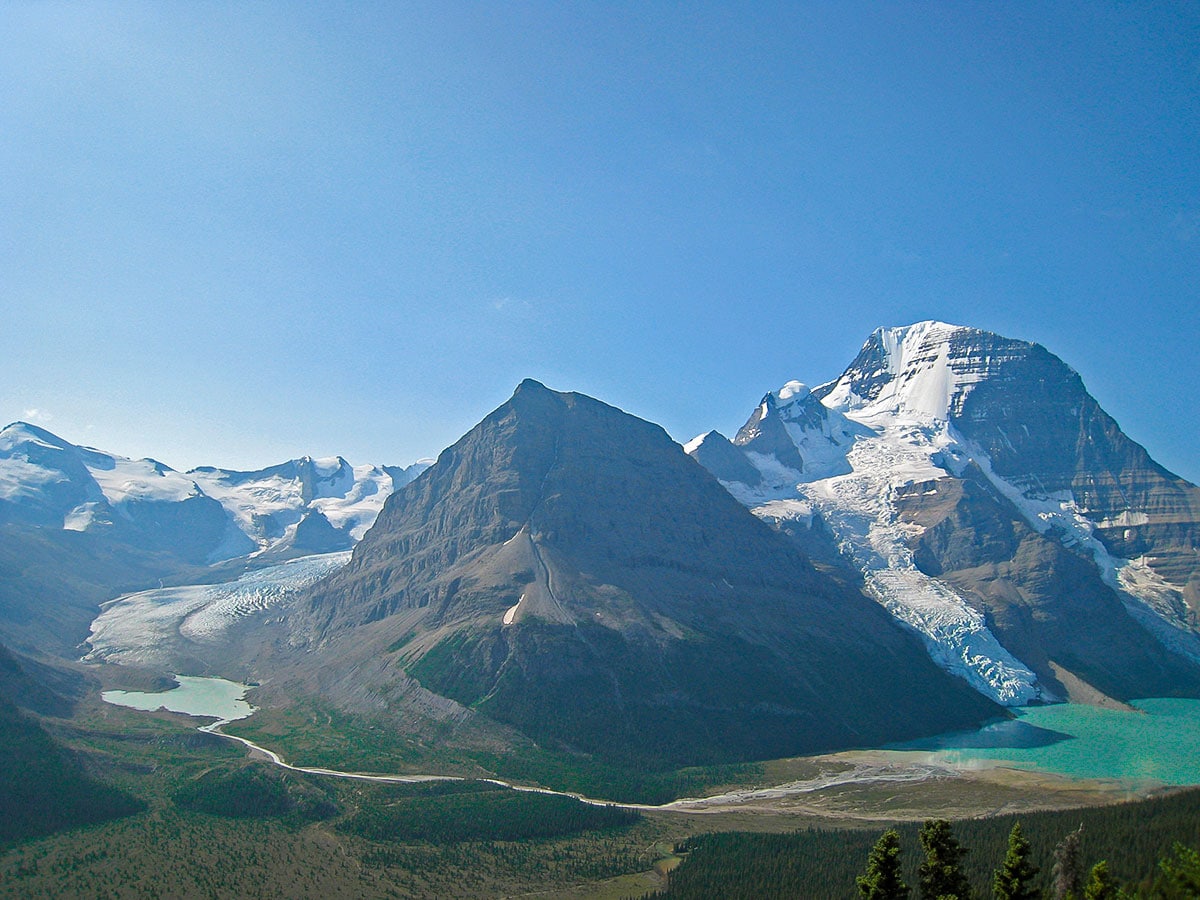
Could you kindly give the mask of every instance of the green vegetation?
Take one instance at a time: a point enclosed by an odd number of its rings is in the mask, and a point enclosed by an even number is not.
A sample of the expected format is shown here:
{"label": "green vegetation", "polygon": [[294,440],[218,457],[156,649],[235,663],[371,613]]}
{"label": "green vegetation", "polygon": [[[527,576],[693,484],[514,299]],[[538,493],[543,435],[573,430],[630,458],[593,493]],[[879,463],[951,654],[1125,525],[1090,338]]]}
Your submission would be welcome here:
{"label": "green vegetation", "polygon": [[[569,798],[520,793],[478,781],[388,785],[306,775],[247,760],[244,748],[215,736],[196,732],[193,723],[168,713],[149,713],[86,703],[74,720],[47,720],[56,738],[117,786],[110,790],[135,804],[128,816],[104,822],[76,817],[55,835],[22,832],[22,842],[0,849],[0,897],[28,898],[91,897],[479,897],[540,892],[651,869],[656,857],[650,848],[664,838],[659,827],[626,810],[587,806]],[[35,799],[56,795],[55,781],[41,781],[32,792]]]}
{"label": "green vegetation", "polygon": [[1101,860],[1092,868],[1087,885],[1084,890],[1084,900],[1120,900],[1122,893],[1120,885],[1109,871],[1107,861]]}
{"label": "green vegetation", "polygon": [[1193,900],[1200,897],[1200,851],[1177,843],[1174,848],[1173,857],[1162,860],[1159,865],[1160,873],[1154,884],[1154,896],[1174,900]]}
{"label": "green vegetation", "polygon": [[321,820],[337,815],[338,809],[333,800],[310,779],[301,778],[292,773],[267,764],[247,764],[233,769],[221,768],[210,770],[175,791],[172,798],[179,808],[231,818],[290,818],[297,821]]}
{"label": "green vegetation", "polygon": [[[634,637],[585,620],[572,627],[528,619],[520,629],[461,630],[447,636],[407,666],[406,672],[428,689],[509,726],[550,752],[579,753],[619,770],[666,773],[685,765],[726,765],[819,752],[845,746],[849,740],[866,742],[922,726],[909,717],[889,728],[875,718],[849,714],[864,701],[851,691],[842,707],[828,693],[833,684],[823,682],[820,689],[774,655],[734,634],[724,633],[720,642],[702,639],[672,640],[648,648]],[[995,710],[984,700],[964,696],[958,709],[967,710],[978,704],[979,719]],[[816,714],[816,709],[839,710],[837,715]],[[801,652],[806,658],[817,651],[809,646]]]}
{"label": "green vegetation", "polygon": [[285,709],[263,709],[248,719],[229,724],[224,730],[247,738],[282,754],[290,764],[353,771],[397,774],[435,772],[471,777],[484,776],[580,794],[591,798],[623,803],[662,804],[681,797],[698,795],[718,787],[759,783],[764,771],[760,764],[732,764],[661,770],[616,765],[589,755],[549,751],[536,747],[522,747],[519,752],[449,751],[434,736],[418,737],[402,735],[393,726],[381,721],[356,717],[310,700]]}
{"label": "green vegetation", "polygon": [[882,835],[869,855],[866,873],[856,879],[861,900],[906,900],[910,895],[910,890],[902,876],[899,859],[900,852],[899,835],[894,829],[889,829]]}
{"label": "green vegetation", "polygon": [[993,894],[996,900],[1037,900],[1039,895],[1033,885],[1039,870],[1029,861],[1031,845],[1023,836],[1019,822],[1015,822],[1009,835],[1008,846],[1004,861],[993,877]]}
{"label": "green vegetation", "polygon": [[476,753],[471,756],[483,769],[507,780],[534,784],[614,802],[660,805],[682,797],[697,796],[718,786],[755,783],[762,777],[763,768],[756,764],[739,764],[689,767],[675,770],[655,771],[621,767],[587,756],[533,750],[518,754],[505,755]]}
{"label": "green vegetation", "polygon": [[133,814],[145,808],[145,804],[121,790],[88,777],[79,766],[35,720],[4,701],[0,701],[0,800],[0,844],[48,834],[67,828],[93,824]]}
{"label": "green vegetation", "polygon": [[920,894],[923,900],[971,900],[971,888],[961,864],[967,852],[953,835],[949,821],[942,818],[925,822],[917,835],[925,856],[918,870]]}
{"label": "green vegetation", "polygon": [[[1036,897],[1050,890],[1054,848],[1081,825],[1078,858],[1094,868],[1078,897],[1119,882],[1138,897],[1197,898],[1200,893],[1186,894],[1189,877],[1200,882],[1200,856],[1188,848],[1200,846],[1200,789],[1150,800],[1077,810],[1021,814],[1021,836],[1031,844],[1027,862],[1039,871],[1031,883]],[[654,896],[666,898],[822,898],[853,898],[856,884],[878,839],[878,830],[805,830],[788,834],[721,833],[692,837],[678,847],[686,859],[671,875],[667,888]],[[975,897],[991,897],[995,869],[1006,857],[1016,819],[1011,816],[956,821],[953,826],[956,840],[971,851],[959,861]],[[916,823],[894,825],[899,838],[902,879],[916,884],[918,866],[922,859]],[[1093,865],[1103,859],[1107,864],[1097,874]],[[1158,862],[1173,853],[1161,867]]]}
{"label": "green vegetation", "polygon": [[[191,721],[166,713],[143,713],[85,701],[73,719],[41,719],[65,752],[60,758],[135,804],[129,815],[22,841],[0,851],[0,897],[121,896],[221,897],[234,896],[478,897],[563,892],[586,897],[593,888],[621,898],[659,884],[670,866],[662,860],[682,834],[714,827],[723,817],[647,815],[469,780],[404,784],[373,783],[307,775],[248,760],[244,748],[215,736],[196,732]],[[1077,835],[1076,869],[1083,874],[1076,900],[1115,900],[1122,895],[1178,900],[1200,881],[1200,840],[1200,790],[1138,803],[1054,813],[1023,813],[1018,830],[1013,816],[953,822],[953,831],[930,824],[926,837],[941,865],[957,865],[978,898],[990,897],[999,874],[1007,873],[1010,896],[1050,896],[1054,849],[1069,834]],[[875,900],[915,897],[923,854],[918,824],[907,822],[880,839],[881,827],[770,834],[718,834],[691,838],[676,847],[684,861],[670,874],[666,897],[869,897]],[[619,783],[643,792],[664,785],[696,794],[715,782],[762,775],[751,766],[687,770],[649,778],[580,757],[535,751],[503,757],[474,756],[457,761],[466,771],[501,769],[506,777],[563,782]],[[285,725],[300,725],[292,740],[323,748],[334,768],[343,768],[335,751],[355,741],[365,769],[388,769],[384,756],[428,761],[432,749],[360,720],[309,709],[289,711],[294,720],[263,718],[264,743],[278,748]],[[775,828],[786,819],[749,816],[742,820]],[[939,803],[947,786],[930,783],[928,800]],[[335,729],[348,728],[339,746]],[[622,878],[601,889],[600,880]]]}
{"label": "green vegetation", "polygon": [[377,841],[422,842],[444,845],[475,841],[513,841],[554,838],[624,827],[636,823],[641,817],[635,812],[617,807],[588,805],[568,797],[508,790],[485,782],[433,784],[415,796],[401,796],[385,804],[373,804],[340,823],[339,830]]}

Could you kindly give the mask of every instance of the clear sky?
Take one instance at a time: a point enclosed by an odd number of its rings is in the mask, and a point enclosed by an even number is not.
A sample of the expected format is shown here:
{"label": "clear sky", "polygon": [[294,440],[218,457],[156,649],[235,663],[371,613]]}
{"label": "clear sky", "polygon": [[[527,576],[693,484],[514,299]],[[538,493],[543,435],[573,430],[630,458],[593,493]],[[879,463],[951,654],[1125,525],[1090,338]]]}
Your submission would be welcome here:
{"label": "clear sky", "polygon": [[681,442],[713,427],[732,434],[765,392],[795,378],[815,385],[838,375],[874,327],[937,318],[1043,343],[1077,369],[1104,407],[1164,465],[1200,481],[1200,3],[695,3],[135,3],[8,3],[0,9],[0,420],[30,419],[73,441],[185,468],[204,463],[253,469],[304,454],[401,465],[442,450],[531,376],[558,390],[579,390],[661,424]]}

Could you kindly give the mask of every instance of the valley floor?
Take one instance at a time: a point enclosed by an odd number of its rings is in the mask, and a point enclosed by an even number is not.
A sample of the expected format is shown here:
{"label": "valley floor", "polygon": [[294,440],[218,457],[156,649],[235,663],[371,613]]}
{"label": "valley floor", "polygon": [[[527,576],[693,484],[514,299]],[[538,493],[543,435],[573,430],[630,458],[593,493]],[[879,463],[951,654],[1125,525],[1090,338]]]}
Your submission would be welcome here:
{"label": "valley floor", "polygon": [[[200,812],[180,803],[181,792],[216,772],[242,772],[248,764],[245,747],[195,730],[195,720],[173,714],[136,712],[95,702],[54,730],[94,770],[147,802],[145,813],[9,847],[0,852],[0,897],[505,897],[611,898],[637,896],[663,886],[665,873],[679,861],[672,848],[690,836],[715,831],[789,832],[843,828],[878,830],[883,822],[941,816],[956,818],[1105,804],[1160,793],[1162,788],[1116,782],[1078,781],[993,766],[957,770],[932,764],[919,752],[872,751],[773,761],[761,765],[753,785],[729,785],[702,800],[677,802],[658,809],[640,808],[641,821],[620,827],[519,839],[500,832],[493,838],[384,838],[355,825],[363,815],[387,815],[411,801],[428,810],[462,799],[459,793],[442,797],[428,785],[370,785],[327,776],[286,774],[303,780],[303,790],[327,797],[338,813],[313,821],[287,814],[235,817]],[[513,794],[490,786],[473,795],[467,816],[483,821]],[[282,771],[259,762],[250,768]]]}

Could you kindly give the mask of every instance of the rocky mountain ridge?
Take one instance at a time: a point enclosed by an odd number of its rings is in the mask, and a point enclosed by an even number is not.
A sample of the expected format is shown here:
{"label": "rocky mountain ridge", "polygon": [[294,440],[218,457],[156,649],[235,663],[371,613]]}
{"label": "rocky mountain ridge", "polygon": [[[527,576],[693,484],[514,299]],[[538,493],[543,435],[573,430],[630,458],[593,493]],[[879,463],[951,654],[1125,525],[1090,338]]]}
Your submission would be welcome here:
{"label": "rocky mountain ridge", "polygon": [[1060,699],[1094,690],[1124,698],[1197,690],[1197,587],[1200,583],[1200,490],[1160,467],[1104,413],[1073,370],[1041,346],[943,322],[875,330],[841,377],[811,390],[796,381],[764,396],[732,443],[712,432],[687,446],[742,502],[769,521],[806,527],[816,519],[831,529],[846,560],[863,575],[868,592],[924,639],[932,657],[1001,703]]}
{"label": "rocky mountain ridge", "polygon": [[370,665],[381,696],[390,696],[385,685],[413,679],[427,690],[557,750],[594,754],[625,765],[673,765],[753,759],[850,746],[970,724],[995,713],[997,708],[933,667],[916,641],[851,584],[816,568],[793,544],[750,514],[660,428],[584,395],[556,392],[527,379],[511,398],[445,452],[424,475],[392,495],[346,568],[310,589],[307,609],[291,619],[302,667],[329,678]]}

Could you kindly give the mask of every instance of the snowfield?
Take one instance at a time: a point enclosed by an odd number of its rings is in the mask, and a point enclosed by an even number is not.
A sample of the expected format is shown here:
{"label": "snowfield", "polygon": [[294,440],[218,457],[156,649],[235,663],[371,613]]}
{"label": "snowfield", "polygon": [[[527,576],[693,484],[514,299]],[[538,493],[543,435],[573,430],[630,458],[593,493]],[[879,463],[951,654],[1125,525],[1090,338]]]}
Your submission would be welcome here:
{"label": "snowfield", "polygon": [[249,615],[283,607],[298,592],[345,565],[352,555],[347,551],[299,558],[281,564],[247,572],[235,581],[222,584],[167,587],[121,596],[105,604],[101,613],[93,622],[88,642],[91,648],[84,660],[170,668],[181,652],[224,643],[232,626]]}
{"label": "snowfield", "polygon": [[[759,405],[757,419],[777,414],[803,463],[802,473],[780,463],[773,454],[744,449],[746,457],[762,476],[762,484],[724,483],[737,499],[769,523],[791,520],[807,526],[818,514],[835,535],[841,549],[862,571],[867,591],[899,621],[921,636],[933,660],[999,703],[1010,705],[1056,699],[1037,683],[1036,674],[1002,647],[979,614],[949,586],[919,571],[908,548],[921,527],[901,521],[894,502],[899,490],[936,493],[939,479],[961,474],[973,462],[1039,533],[1057,535],[1067,545],[1088,551],[1133,616],[1167,645],[1200,661],[1200,637],[1192,630],[1176,593],[1141,560],[1114,559],[1095,536],[1095,527],[1068,492],[1050,495],[1037,485],[1014,484],[997,475],[987,454],[953,428],[952,414],[988,373],[988,365],[967,359],[950,359],[950,337],[967,329],[938,322],[923,322],[911,326],[877,330],[859,358],[867,360],[813,394],[802,382],[790,381]],[[1113,524],[1134,526],[1146,520],[1144,513],[1126,513]],[[856,395],[854,385],[864,385],[871,398]]]}

